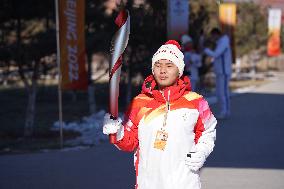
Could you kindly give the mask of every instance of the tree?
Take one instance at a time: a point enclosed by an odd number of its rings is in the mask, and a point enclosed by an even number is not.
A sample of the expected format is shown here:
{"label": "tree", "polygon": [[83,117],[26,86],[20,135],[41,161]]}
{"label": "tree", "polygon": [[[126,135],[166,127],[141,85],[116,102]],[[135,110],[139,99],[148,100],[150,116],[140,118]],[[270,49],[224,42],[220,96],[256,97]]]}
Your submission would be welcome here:
{"label": "tree", "polygon": [[237,54],[240,56],[246,54],[252,51],[252,50],[260,48],[261,46],[265,46],[267,41],[267,22],[266,11],[257,4],[250,2],[246,2],[238,4],[238,8],[237,17],[238,19],[235,36],[236,34],[236,38]]}
{"label": "tree", "polygon": [[[36,94],[37,82],[41,74],[42,66],[44,66],[44,57],[56,52],[55,22],[55,9],[53,0],[48,1],[28,0],[23,1],[9,0],[0,0],[0,66],[5,70],[4,74],[4,78],[10,74],[10,63],[14,63],[18,68],[18,72],[29,96],[27,110],[25,135],[28,136],[32,134],[35,111]],[[151,73],[151,58],[154,53],[167,39],[167,0],[150,0],[140,1],[140,4],[133,0],[128,0],[126,6],[131,16],[131,32],[127,49],[126,48],[124,61],[122,83],[127,84],[127,102],[130,98],[132,85],[131,80],[138,75],[145,76]],[[114,20],[118,13],[118,7],[111,12],[106,5],[106,0],[86,0],[86,45],[89,75],[90,109],[91,114],[95,111],[95,107],[93,95],[95,91],[91,77],[91,61],[93,53],[99,53],[108,56],[111,40],[117,29]],[[267,29],[266,13],[258,5],[251,3],[238,3],[238,22],[236,32],[236,37],[237,53],[241,55],[262,45],[266,45]],[[218,7],[215,1],[209,0],[190,0],[189,3],[190,8],[189,33],[197,43],[199,34],[202,28],[206,34],[214,27],[218,26]]]}
{"label": "tree", "polygon": [[[49,17],[53,10],[48,8],[54,5],[49,1],[40,2],[35,0],[18,1],[14,0],[10,1],[6,0],[2,0],[1,5],[1,12],[6,16],[1,19],[1,30],[3,30],[5,34],[3,38],[3,43],[9,51],[9,59],[4,59],[5,62],[15,61],[18,68],[18,72],[28,94],[28,103],[26,112],[26,116],[24,132],[24,136],[31,136],[33,132],[35,113],[36,95],[37,83],[40,73],[40,67],[44,62],[43,57],[55,52],[55,30],[49,29]],[[16,37],[12,39],[9,37],[5,38],[5,37],[13,34],[14,31],[16,33]],[[45,25],[44,23],[45,18]]]}

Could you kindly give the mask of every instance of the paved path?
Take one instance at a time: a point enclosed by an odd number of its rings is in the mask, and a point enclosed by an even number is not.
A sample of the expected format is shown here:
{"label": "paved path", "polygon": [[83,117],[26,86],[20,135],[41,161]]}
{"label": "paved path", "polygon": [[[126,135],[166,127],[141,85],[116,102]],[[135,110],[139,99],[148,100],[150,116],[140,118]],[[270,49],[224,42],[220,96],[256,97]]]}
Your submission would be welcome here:
{"label": "paved path", "polygon": [[228,120],[219,121],[217,135],[216,147],[213,153],[202,172],[203,189],[267,189],[284,189],[284,183],[284,122],[284,73],[277,73],[278,80],[272,82],[253,89],[250,93],[243,94],[233,97],[232,102],[233,116]]}
{"label": "paved path", "polygon": [[[201,174],[203,189],[284,189],[284,149],[284,91],[283,87],[284,79],[284,75],[279,75],[279,80],[260,87],[250,93],[234,96],[232,100],[232,118],[218,122],[217,138],[215,150],[209,158]],[[6,155],[0,156],[0,189],[124,189],[133,188],[135,177],[133,167],[132,155],[128,153],[121,153],[114,147],[107,144],[104,144],[87,149],[64,152],[60,152],[56,151],[45,153],[14,155]],[[213,111],[216,109],[213,104]]]}

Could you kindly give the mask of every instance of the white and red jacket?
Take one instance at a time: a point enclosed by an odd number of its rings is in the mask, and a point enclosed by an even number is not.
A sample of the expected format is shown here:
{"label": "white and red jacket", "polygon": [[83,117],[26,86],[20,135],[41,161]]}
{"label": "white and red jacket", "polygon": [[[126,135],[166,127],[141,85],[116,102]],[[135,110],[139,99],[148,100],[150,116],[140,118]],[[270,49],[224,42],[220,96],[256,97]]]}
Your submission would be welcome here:
{"label": "white and red jacket", "polygon": [[[206,157],[212,152],[216,135],[215,127],[217,122],[204,98],[196,93],[190,91],[190,82],[188,77],[181,77],[175,86],[171,86],[165,89],[162,94],[158,89],[153,76],[147,77],[143,85],[141,94],[134,98],[127,111],[123,122],[124,130],[123,138],[115,143],[118,148],[124,151],[135,151],[134,160],[136,172],[136,188],[141,189],[197,189],[201,188],[199,176],[199,172],[192,172],[185,163],[185,159],[187,154],[194,149],[194,151],[200,151],[204,153]],[[161,150],[154,148],[154,143],[157,131],[163,126],[164,116],[166,112],[166,100],[170,101],[170,107],[168,112],[166,124],[165,128],[168,135],[167,143],[165,149]]]}

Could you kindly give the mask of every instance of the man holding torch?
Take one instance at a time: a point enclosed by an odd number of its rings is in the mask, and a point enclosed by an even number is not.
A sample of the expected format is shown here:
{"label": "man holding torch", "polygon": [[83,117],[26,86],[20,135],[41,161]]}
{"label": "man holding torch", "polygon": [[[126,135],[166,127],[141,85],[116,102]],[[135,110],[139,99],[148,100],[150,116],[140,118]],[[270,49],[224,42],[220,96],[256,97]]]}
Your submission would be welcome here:
{"label": "man holding torch", "polygon": [[120,118],[113,120],[110,114],[106,114],[104,120],[103,133],[108,135],[113,134],[116,138],[114,144],[118,149],[130,152],[134,151],[134,156],[136,175],[136,188],[141,189],[200,189],[201,185],[199,176],[199,172],[209,154],[213,151],[216,134],[215,129],[217,122],[206,101],[201,95],[191,91],[189,77],[183,76],[184,66],[184,56],[180,49],[180,45],[175,40],[170,40],[160,47],[153,56],[152,61],[152,74],[146,78],[143,84],[141,93],[134,98],[125,114],[123,122]]}

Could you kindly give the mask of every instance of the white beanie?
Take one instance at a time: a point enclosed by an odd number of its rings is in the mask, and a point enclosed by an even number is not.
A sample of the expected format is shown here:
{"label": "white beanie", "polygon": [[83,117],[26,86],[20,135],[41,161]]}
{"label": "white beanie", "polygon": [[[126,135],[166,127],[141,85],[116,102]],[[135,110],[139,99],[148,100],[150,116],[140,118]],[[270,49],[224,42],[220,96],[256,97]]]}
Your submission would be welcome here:
{"label": "white beanie", "polygon": [[157,52],[153,55],[152,60],[152,73],[154,74],[153,70],[154,66],[155,63],[160,60],[163,59],[169,60],[178,67],[179,73],[179,77],[181,77],[183,73],[185,64],[184,63],[184,56],[180,49],[182,49],[181,48],[178,42],[174,40],[169,40],[157,50]]}

